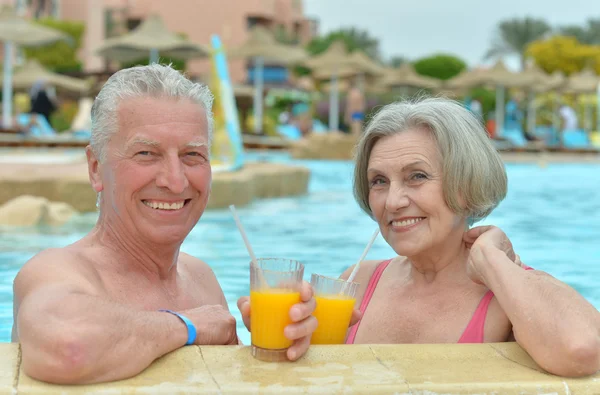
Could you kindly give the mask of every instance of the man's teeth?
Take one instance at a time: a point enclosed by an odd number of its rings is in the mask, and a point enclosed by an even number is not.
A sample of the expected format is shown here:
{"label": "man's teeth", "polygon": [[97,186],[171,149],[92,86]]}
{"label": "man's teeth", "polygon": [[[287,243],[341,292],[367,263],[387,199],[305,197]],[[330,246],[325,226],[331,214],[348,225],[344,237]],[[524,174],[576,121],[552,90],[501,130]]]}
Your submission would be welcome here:
{"label": "man's teeth", "polygon": [[176,210],[181,209],[184,205],[185,201],[171,203],[155,202],[147,201],[143,201],[144,204],[154,209],[171,210]]}
{"label": "man's teeth", "polygon": [[401,221],[393,221],[392,224],[393,226],[398,227],[402,227],[411,225],[416,223],[419,222],[425,218],[412,218],[414,219],[410,219]]}

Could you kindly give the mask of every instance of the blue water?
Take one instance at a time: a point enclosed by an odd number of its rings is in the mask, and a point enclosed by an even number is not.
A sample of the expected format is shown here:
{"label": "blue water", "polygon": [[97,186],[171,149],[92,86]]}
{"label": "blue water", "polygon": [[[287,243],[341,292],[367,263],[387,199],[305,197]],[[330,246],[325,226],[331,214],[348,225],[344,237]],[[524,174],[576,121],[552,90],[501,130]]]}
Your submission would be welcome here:
{"label": "blue water", "polygon": [[[508,234],[524,263],[549,273],[572,286],[600,309],[600,199],[600,166],[591,164],[552,164],[542,168],[534,164],[507,165],[509,180],[509,192],[506,199],[483,224],[495,224]],[[306,264],[305,278],[309,279],[312,271],[327,275],[338,275],[359,257],[375,228],[375,223],[360,211],[351,194],[352,163],[348,162],[291,161],[284,155],[256,156],[252,159],[299,163],[312,169],[309,192],[306,196],[263,200],[238,210],[256,254],[260,256],[273,256],[297,259]],[[223,288],[231,310],[238,320],[240,338],[249,345],[249,334],[242,325],[236,306],[237,298],[249,293],[248,254],[228,210],[207,211],[184,243],[182,250],[205,260],[213,268]],[[45,248],[63,246],[77,240],[93,227],[97,214],[84,214],[61,228],[0,229],[0,341],[9,341],[12,322],[12,283],[17,271],[34,254]],[[367,259],[382,259],[393,256],[391,248],[379,237],[368,255]]]}

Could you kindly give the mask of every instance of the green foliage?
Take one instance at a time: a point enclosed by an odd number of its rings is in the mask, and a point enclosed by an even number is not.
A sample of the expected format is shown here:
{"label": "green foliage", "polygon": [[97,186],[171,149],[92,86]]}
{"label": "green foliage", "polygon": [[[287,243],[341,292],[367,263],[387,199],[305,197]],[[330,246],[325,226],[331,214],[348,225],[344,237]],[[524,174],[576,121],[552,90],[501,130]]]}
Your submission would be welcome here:
{"label": "green foliage", "polygon": [[283,25],[277,25],[274,31],[274,36],[276,41],[282,44],[291,45],[297,45],[299,42],[299,38],[295,35],[287,31]]}
{"label": "green foliage", "polygon": [[495,110],[496,99],[495,90],[479,87],[471,90],[470,95],[472,99],[477,99],[481,103],[483,116],[487,119],[487,117],[490,112]]}
{"label": "green foliage", "polygon": [[[375,60],[380,60],[379,43],[378,39],[373,37],[366,31],[352,27],[350,28],[344,28],[331,32],[324,36],[319,36],[314,38],[307,44],[306,49],[311,56],[317,55],[325,52],[334,41],[341,40],[345,43],[348,51],[352,52],[358,49],[363,51],[366,55]],[[294,74],[298,76],[310,75],[310,69],[300,66],[298,66],[293,69]]]}
{"label": "green foliage", "polygon": [[70,42],[61,41],[53,44],[41,47],[23,48],[26,59],[36,59],[42,65],[48,69],[55,72],[63,72],[80,71],[82,68],[82,64],[77,57],[77,52],[81,45],[81,41],[85,30],[85,25],[79,22],[59,20],[49,18],[38,20],[34,22],[40,25],[62,31],[72,37]]}
{"label": "green foliage", "polygon": [[380,60],[379,43],[378,39],[373,37],[366,31],[357,29],[352,27],[353,28],[345,28],[331,32],[325,36],[316,37],[309,42],[306,49],[312,55],[317,55],[325,51],[333,41],[341,40],[345,43],[348,51],[352,52],[356,50],[361,50],[367,54],[371,59]]}
{"label": "green foliage", "polygon": [[438,54],[430,56],[415,61],[414,66],[416,72],[422,75],[431,77],[443,80],[447,80],[457,75],[461,72],[466,69],[467,66],[465,62],[456,56],[445,54]]}
{"label": "green foliage", "polygon": [[561,27],[559,30],[562,35],[574,37],[579,43],[591,45],[600,45],[600,18],[596,19],[590,19],[587,21],[585,26],[581,26],[571,25]]}
{"label": "green foliage", "polygon": [[549,73],[559,71],[567,75],[579,72],[587,65],[594,66],[597,73],[600,73],[600,46],[594,45],[587,45],[579,43],[574,37],[566,36],[555,36],[546,40],[535,41],[528,46],[526,53],[533,58],[538,66]]}
{"label": "green foliage", "polygon": [[78,103],[73,101],[67,101],[62,103],[58,109],[51,115],[50,120],[51,125],[53,129],[59,133],[70,129],[72,123],[77,113],[78,109]]}
{"label": "green foliage", "polygon": [[393,68],[397,68],[401,66],[403,64],[408,62],[408,60],[406,57],[402,56],[394,56],[388,61],[388,65]]}
{"label": "green foliage", "polygon": [[524,56],[527,45],[532,42],[543,38],[552,30],[550,26],[546,21],[529,17],[522,18],[515,18],[502,21],[498,24],[497,29],[496,36],[493,41],[491,47],[486,54],[487,59],[506,55],[515,54],[519,55],[521,59],[521,66],[525,69],[525,58]]}

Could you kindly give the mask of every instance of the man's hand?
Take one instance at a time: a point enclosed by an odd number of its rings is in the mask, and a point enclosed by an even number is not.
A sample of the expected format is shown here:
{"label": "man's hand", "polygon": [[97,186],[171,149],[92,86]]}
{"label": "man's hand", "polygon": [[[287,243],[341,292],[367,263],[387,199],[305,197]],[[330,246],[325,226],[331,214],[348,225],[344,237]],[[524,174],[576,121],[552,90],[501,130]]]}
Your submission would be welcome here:
{"label": "man's hand", "polygon": [[197,331],[197,336],[194,344],[201,345],[234,345],[238,344],[238,340],[236,330],[236,320],[227,309],[220,305],[206,305],[198,308],[182,311],[181,313],[192,321]]}
{"label": "man's hand", "polygon": [[[293,345],[288,349],[287,353],[288,359],[293,361],[298,359],[305,354],[309,347],[312,333],[317,329],[317,322],[316,318],[312,316],[316,306],[316,302],[313,296],[313,290],[309,283],[303,282],[300,292],[300,297],[302,302],[291,307],[289,314],[293,323],[287,326],[284,330],[284,335],[289,339],[294,341]],[[250,321],[251,310],[250,307],[250,299],[247,295],[239,299],[237,304],[243,318],[244,323],[247,329],[251,332]]]}

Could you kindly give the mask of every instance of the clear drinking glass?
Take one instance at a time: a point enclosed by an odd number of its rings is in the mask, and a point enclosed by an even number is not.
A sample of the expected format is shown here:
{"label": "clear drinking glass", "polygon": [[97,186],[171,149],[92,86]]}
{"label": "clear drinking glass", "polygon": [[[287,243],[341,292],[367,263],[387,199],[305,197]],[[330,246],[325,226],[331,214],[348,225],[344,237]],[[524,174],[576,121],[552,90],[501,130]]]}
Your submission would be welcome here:
{"label": "clear drinking glass", "polygon": [[311,344],[343,344],[346,337],[356,300],[356,292],[358,287],[358,283],[321,275],[317,274],[312,274],[311,281],[316,301],[316,308],[314,314],[318,322],[318,326],[311,338]]}
{"label": "clear drinking glass", "polygon": [[258,258],[256,263],[250,262],[251,339],[252,345],[252,355],[259,360],[268,361],[287,361],[287,350],[293,342],[284,336],[284,328],[291,323],[290,310],[293,305],[300,302],[300,291],[304,270],[304,265],[297,261],[280,258]]}

